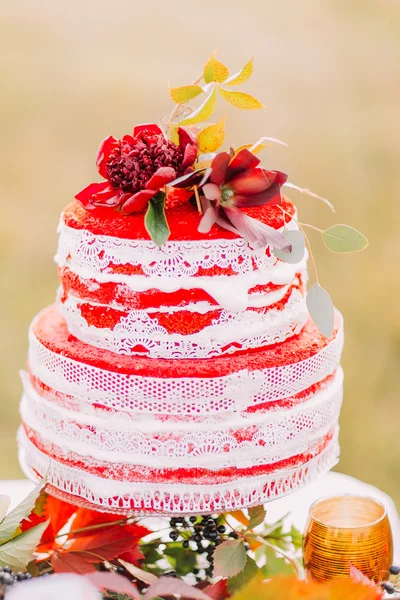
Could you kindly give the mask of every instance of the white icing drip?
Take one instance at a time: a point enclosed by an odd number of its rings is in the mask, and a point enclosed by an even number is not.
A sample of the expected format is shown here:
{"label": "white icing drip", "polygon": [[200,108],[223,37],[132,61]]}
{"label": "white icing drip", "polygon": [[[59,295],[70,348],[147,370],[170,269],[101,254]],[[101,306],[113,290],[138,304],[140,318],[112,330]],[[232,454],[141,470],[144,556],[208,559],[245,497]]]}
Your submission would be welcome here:
{"label": "white icing drip", "polygon": [[147,311],[139,310],[132,310],[125,316],[121,316],[119,321],[113,328],[90,325],[82,315],[79,299],[70,295],[64,303],[58,299],[58,306],[66,321],[69,332],[85,343],[123,355],[146,354],[153,358],[197,359],[227,354],[251,348],[259,348],[283,341],[300,332],[308,318],[308,312],[303,294],[299,289],[293,288],[284,308],[263,308],[259,310],[249,310],[233,313],[223,309],[210,324],[191,334],[171,333],[159,323],[158,317],[151,317]]}
{"label": "white icing drip", "polygon": [[265,285],[269,283],[277,285],[287,285],[293,283],[297,273],[306,271],[307,255],[301,262],[295,265],[281,262],[273,269],[264,271],[256,270],[245,274],[228,276],[224,275],[215,276],[179,277],[171,277],[136,275],[129,275],[117,273],[102,273],[75,265],[72,260],[67,263],[72,272],[83,279],[93,279],[99,283],[110,283],[123,284],[136,292],[143,292],[155,289],[165,292],[175,292],[181,289],[189,290],[194,289],[202,289],[218,302],[221,307],[234,312],[244,311],[249,305],[249,290],[258,285]]}

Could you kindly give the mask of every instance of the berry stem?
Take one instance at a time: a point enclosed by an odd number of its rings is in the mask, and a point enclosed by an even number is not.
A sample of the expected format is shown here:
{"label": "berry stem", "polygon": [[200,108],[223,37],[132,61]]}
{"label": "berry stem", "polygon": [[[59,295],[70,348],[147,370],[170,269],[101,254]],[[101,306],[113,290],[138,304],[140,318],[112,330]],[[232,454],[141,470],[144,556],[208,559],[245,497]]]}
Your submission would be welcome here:
{"label": "berry stem", "polygon": [[203,212],[201,204],[198,190],[198,186],[194,186],[194,191],[196,199],[196,203],[198,211],[202,216]]}
{"label": "berry stem", "polygon": [[108,527],[124,525],[128,524],[129,518],[125,518],[117,521],[98,524],[80,528],[65,533],[59,534],[54,537],[55,540],[66,536],[70,537],[87,531],[91,531]]}

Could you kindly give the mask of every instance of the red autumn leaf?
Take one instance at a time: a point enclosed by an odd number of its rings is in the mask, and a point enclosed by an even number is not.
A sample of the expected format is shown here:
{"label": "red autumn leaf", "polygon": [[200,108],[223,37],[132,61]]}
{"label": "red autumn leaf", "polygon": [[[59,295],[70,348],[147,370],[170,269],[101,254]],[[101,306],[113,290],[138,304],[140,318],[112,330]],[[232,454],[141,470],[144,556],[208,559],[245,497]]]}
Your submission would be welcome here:
{"label": "red autumn leaf", "polygon": [[54,554],[51,559],[51,564],[55,573],[75,573],[83,575],[96,572],[93,565],[85,559],[85,556],[78,553],[70,553],[65,551],[61,551]]}
{"label": "red autumn leaf", "polygon": [[126,595],[139,600],[140,595],[134,585],[125,577],[114,572],[94,572],[86,575],[86,578],[90,580],[92,584],[102,591],[111,591]]}
{"label": "red autumn leaf", "polygon": [[203,591],[214,600],[224,600],[230,597],[228,590],[227,583],[227,579],[222,579],[213,585],[209,585],[203,588]]}
{"label": "red autumn leaf", "polygon": [[45,510],[45,514],[46,518],[50,520],[50,525],[53,531],[54,535],[57,535],[63,527],[67,524],[69,520],[72,516],[77,510],[76,506],[70,504],[54,497],[49,496],[46,505]]}
{"label": "red autumn leaf", "polygon": [[[117,515],[108,513],[104,513],[93,510],[85,509],[79,509],[77,512],[70,529],[72,532],[78,530],[99,525],[103,526],[104,524],[109,523],[110,527],[116,527],[115,523],[126,519],[125,515]],[[129,525],[118,525],[119,528],[129,531],[133,539],[137,541],[152,532],[145,527],[136,523]],[[101,531],[108,531],[109,527],[102,527],[97,530],[93,529],[92,531],[73,534],[73,537],[80,537],[98,533]]]}
{"label": "red autumn leaf", "polygon": [[145,557],[137,545],[132,548],[134,549],[122,554],[117,558],[119,558],[131,564],[136,565],[140,564],[140,562],[144,560]]}
{"label": "red autumn leaf", "polygon": [[21,532],[25,532],[39,524],[44,522],[45,520],[46,522],[46,517],[37,514],[33,512],[29,516],[29,517],[23,520],[20,525]]}
{"label": "red autumn leaf", "polygon": [[107,513],[103,513],[98,511],[87,509],[81,508],[77,510],[76,515],[71,525],[71,530],[75,530],[84,528],[90,526],[106,523],[110,523],[112,525],[115,521],[120,521],[125,518],[124,516]]}
{"label": "red autumn leaf", "polygon": [[100,530],[96,533],[91,535],[81,536],[75,539],[69,547],[67,552],[84,552],[88,561],[95,563],[101,562],[103,560],[112,560],[125,553],[132,550],[136,544],[136,539],[126,527],[114,526],[104,530]]}

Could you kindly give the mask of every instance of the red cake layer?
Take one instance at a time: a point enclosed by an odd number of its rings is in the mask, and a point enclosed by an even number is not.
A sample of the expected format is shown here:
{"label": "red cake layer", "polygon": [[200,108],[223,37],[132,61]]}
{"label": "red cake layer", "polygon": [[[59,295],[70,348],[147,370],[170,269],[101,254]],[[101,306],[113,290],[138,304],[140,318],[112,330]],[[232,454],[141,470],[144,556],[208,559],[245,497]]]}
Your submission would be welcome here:
{"label": "red cake layer", "polygon": [[[172,312],[164,312],[155,311],[147,314],[153,322],[156,327],[158,325],[166,329],[167,333],[174,334],[189,335],[197,333],[210,326],[220,317],[223,311],[222,307],[205,313],[185,310],[179,310]],[[83,302],[78,305],[78,309],[81,315],[89,326],[101,329],[107,328],[113,330],[120,321],[128,316],[129,312],[114,309],[107,306]],[[249,307],[247,311],[265,314],[270,310],[279,311],[283,311],[289,300],[294,289],[299,289],[299,285],[293,285],[288,290],[281,300],[266,307],[255,308]]]}
{"label": "red cake layer", "polygon": [[[241,412],[244,414],[266,413],[270,411],[283,410],[292,408],[305,402],[321,391],[327,388],[334,379],[336,372],[321,381],[296,394],[292,397],[251,406]],[[38,394],[49,402],[53,402],[59,406],[70,410],[79,412],[82,408],[79,400],[68,394],[60,392],[45,384],[31,373],[29,373],[31,383],[34,389]],[[153,416],[159,421],[177,422],[181,421],[186,423],[204,421],[204,415],[200,416],[194,415],[171,415],[159,414]],[[90,406],[95,410],[95,414],[117,413],[122,412],[114,408],[105,406],[99,403],[95,403]],[[134,418],[136,413],[131,413]]]}
{"label": "red cake layer", "polygon": [[[127,374],[161,378],[178,377],[218,377],[246,369],[254,371],[300,362],[314,355],[323,349],[330,341],[321,334],[311,319],[307,323],[301,333],[282,343],[273,345],[261,350],[247,351],[236,355],[234,359],[229,356],[222,356],[209,359],[184,360],[168,359],[155,359],[139,356],[132,357],[124,355],[118,355],[109,351],[90,346],[78,340],[68,332],[65,321],[55,305],[44,310],[35,321],[33,327],[33,333],[42,344],[51,351],[81,362],[106,370]],[[336,322],[335,332],[332,337],[336,336],[339,323]]]}
{"label": "red cake layer", "polygon": [[[59,274],[63,291],[62,299],[64,302],[69,295],[88,301],[110,306],[116,305],[129,310],[146,310],[150,308],[163,306],[172,307],[184,307],[190,304],[200,302],[207,302],[213,306],[219,305],[205,290],[199,288],[186,290],[181,289],[175,292],[163,292],[157,289],[140,292],[136,292],[126,285],[121,283],[100,283],[93,279],[84,279],[66,267],[59,269]],[[264,285],[258,285],[250,289],[249,294],[275,292],[285,286],[269,283]],[[301,274],[296,274],[301,286],[303,285]]]}
{"label": "red cake layer", "polygon": [[[129,239],[138,239],[149,240],[150,238],[144,226],[144,212],[125,216],[114,210],[106,208],[97,208],[88,212],[75,202],[66,207],[64,213],[64,223],[70,227],[77,229],[85,229],[95,234],[105,235]],[[187,200],[183,200],[181,194],[175,190],[168,199],[166,206],[166,214],[171,232],[170,240],[229,239],[239,237],[215,224],[208,234],[202,234],[197,231],[201,216],[198,212]],[[277,229],[284,226],[283,213],[278,205],[265,206],[241,209],[247,214]],[[285,198],[282,204],[283,209],[293,216],[295,209],[289,200]]]}
{"label": "red cake layer", "polygon": [[282,469],[289,469],[304,464],[322,452],[333,438],[335,431],[330,431],[324,438],[313,444],[305,451],[289,458],[273,463],[246,468],[228,467],[216,471],[202,468],[154,468],[145,466],[99,461],[90,456],[84,457],[71,451],[67,452],[60,447],[45,440],[38,434],[24,425],[25,432],[30,440],[40,451],[63,464],[103,478],[125,482],[168,483],[175,482],[193,484],[211,484],[224,483],[246,477],[252,477],[260,475],[267,475]]}

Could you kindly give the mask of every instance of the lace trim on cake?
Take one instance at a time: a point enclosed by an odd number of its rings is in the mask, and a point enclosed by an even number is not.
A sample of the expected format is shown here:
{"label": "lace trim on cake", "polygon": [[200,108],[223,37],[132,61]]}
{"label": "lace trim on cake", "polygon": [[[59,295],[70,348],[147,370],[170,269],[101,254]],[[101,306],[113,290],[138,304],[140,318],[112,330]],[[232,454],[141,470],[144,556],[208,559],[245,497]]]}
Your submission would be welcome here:
{"label": "lace trim on cake", "polygon": [[40,343],[33,332],[34,324],[30,331],[29,365],[31,373],[45,384],[60,392],[74,396],[83,403],[98,404],[118,410],[146,413],[188,415],[215,414],[220,412],[241,411],[251,406],[291,397],[317,383],[334,373],[339,365],[343,342],[343,328],[342,317],[337,313],[340,323],[337,335],[321,350],[303,361],[256,371],[244,370],[220,377],[201,377],[161,378],[131,375],[110,371],[86,364],[50,350]]}
{"label": "lace trim on cake", "polygon": [[167,422],[168,430],[148,432],[140,431],[131,424],[123,428],[113,425],[108,418],[80,415],[60,408],[40,398],[31,388],[27,388],[21,404],[22,421],[31,429],[39,434],[44,441],[59,446],[67,454],[71,451],[82,456],[89,456],[97,461],[115,462],[156,467],[160,465],[171,468],[175,466],[205,468],[213,470],[229,467],[247,468],[266,463],[271,464],[302,453],[314,443],[326,435],[338,421],[342,400],[342,378],[339,374],[334,383],[311,399],[291,409],[279,410],[222,423],[215,419],[209,418],[202,423],[185,423]]}
{"label": "lace trim on cake", "polygon": [[[272,252],[269,257],[266,253],[267,248],[271,251],[271,247],[255,250],[243,238],[187,241],[171,241],[158,248],[152,241],[140,240],[132,240],[102,235],[96,235],[85,229],[75,229],[65,225],[62,216],[59,228],[59,242],[56,260],[61,267],[71,262],[79,268],[103,272],[110,264],[140,266],[145,275],[169,277],[195,276],[200,269],[209,269],[215,267],[232,270],[239,275],[251,272],[255,269],[270,270],[279,262]],[[298,229],[297,223],[293,219],[286,225],[286,229]]]}
{"label": "lace trim on cake", "polygon": [[[282,310],[266,308],[260,311],[249,310],[237,313],[223,309],[219,317],[213,320],[212,324],[195,334],[188,335],[172,334],[159,324],[157,318],[149,315],[146,311],[130,311],[126,317],[122,317],[113,329],[96,327],[88,324],[82,315],[76,298],[70,297],[64,302],[58,301],[58,307],[66,321],[69,332],[83,342],[118,354],[148,356],[152,358],[183,359],[209,358],[237,352],[237,351],[263,347],[284,341],[290,337],[299,333],[307,321],[308,314],[303,294],[297,289],[293,289],[289,299]],[[192,317],[189,312],[187,318]]]}
{"label": "lace trim on cake", "polygon": [[318,476],[327,472],[337,464],[339,453],[337,433],[321,453],[304,464],[293,468],[276,471],[270,475],[242,478],[226,483],[205,484],[153,483],[142,483],[124,482],[102,478],[63,464],[43,454],[28,439],[24,431],[20,429],[18,438],[20,450],[20,463],[27,477],[35,481],[45,477],[48,483],[53,486],[52,493],[67,499],[72,495],[74,504],[100,509],[105,512],[121,514],[192,514],[227,512],[261,504],[282,497],[315,480]]}

